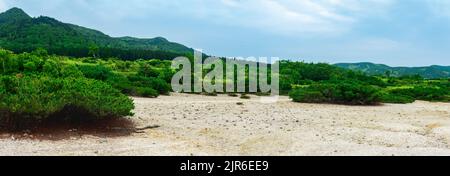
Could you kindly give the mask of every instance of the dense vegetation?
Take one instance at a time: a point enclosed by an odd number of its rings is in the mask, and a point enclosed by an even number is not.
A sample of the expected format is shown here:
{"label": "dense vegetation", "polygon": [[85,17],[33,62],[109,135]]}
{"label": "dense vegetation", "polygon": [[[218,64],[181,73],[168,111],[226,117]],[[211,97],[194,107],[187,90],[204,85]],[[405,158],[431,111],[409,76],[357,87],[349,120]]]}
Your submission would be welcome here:
{"label": "dense vegetation", "polygon": [[[86,117],[97,119],[121,117],[129,115],[134,107],[132,100],[125,95],[148,97],[156,97],[162,94],[169,94],[171,90],[170,81],[176,70],[172,69],[170,61],[160,60],[143,60],[129,61],[111,58],[107,59],[100,59],[91,57],[81,58],[73,58],[64,56],[50,55],[42,48],[29,53],[15,54],[7,50],[0,49],[0,120],[4,125],[13,126],[19,126],[30,121],[38,121],[55,118],[61,118],[71,120]],[[408,103],[418,100],[450,102],[450,79],[440,79],[428,80],[418,76],[391,77],[385,76],[369,76],[361,72],[344,69],[331,65],[322,63],[318,64],[286,61],[280,61],[280,90],[282,94],[289,95],[295,102],[348,104],[355,105],[374,105],[382,103]],[[244,94],[252,93],[247,91],[242,94],[240,98],[250,98]],[[231,95],[236,92],[225,92]]]}
{"label": "dense vegetation", "polygon": [[99,81],[82,78],[56,78],[47,76],[27,75],[19,75],[13,76],[0,76],[0,118],[1,124],[10,128],[19,128],[30,122],[44,121],[50,118],[53,120],[94,120],[108,118],[114,118],[131,115],[131,111],[134,107],[132,100],[107,84]]}
{"label": "dense vegetation", "polygon": [[356,71],[361,71],[368,74],[368,75],[379,76],[398,77],[412,75],[419,75],[424,78],[431,79],[447,78],[450,77],[450,66],[436,66],[438,65],[423,67],[392,67],[382,64],[376,64],[364,62],[362,63],[344,63],[336,64],[336,66],[343,68],[350,69]]}
{"label": "dense vegetation", "polygon": [[43,121],[52,117],[65,118],[72,120],[80,117],[93,119],[116,118],[131,115],[131,111],[134,107],[132,100],[124,94],[147,97],[156,97],[161,94],[168,94],[171,88],[168,82],[174,72],[169,67],[171,62],[156,60],[123,61],[115,59],[101,60],[93,58],[82,58],[78,59],[60,56],[49,55],[42,48],[31,53],[14,54],[9,51],[0,49],[0,121],[5,125],[16,127],[32,121]]}
{"label": "dense vegetation", "polygon": [[369,76],[364,73],[345,69],[325,64],[310,64],[298,62],[283,62],[281,70],[281,86],[284,93],[291,88],[290,92],[290,96],[294,101],[301,102],[324,103],[354,104],[359,105],[367,105],[383,103],[410,103],[416,100],[437,101],[450,102],[450,81],[448,78],[436,79],[425,79],[418,75],[410,76],[394,77],[381,75],[379,76]]}
{"label": "dense vegetation", "polygon": [[51,54],[63,55],[77,57],[99,57],[104,58],[115,57],[123,59],[133,60],[141,58],[152,58],[165,59],[169,60],[181,55],[185,55],[193,52],[193,50],[180,44],[171,42],[161,37],[150,39],[142,39],[127,37],[113,38],[98,31],[75,25],[60,22],[52,18],[43,16],[35,18],[30,17],[23,11],[17,8],[13,8],[0,14],[0,47],[19,53],[33,51],[39,48],[44,48]]}
{"label": "dense vegetation", "polygon": [[336,103],[340,104],[363,105],[372,105],[381,102],[381,94],[374,86],[354,83],[347,81],[343,81],[345,82],[333,83],[326,82],[322,83],[314,83],[308,86],[302,88],[298,88],[291,91],[289,95],[294,99],[292,100],[298,102],[317,103]]}

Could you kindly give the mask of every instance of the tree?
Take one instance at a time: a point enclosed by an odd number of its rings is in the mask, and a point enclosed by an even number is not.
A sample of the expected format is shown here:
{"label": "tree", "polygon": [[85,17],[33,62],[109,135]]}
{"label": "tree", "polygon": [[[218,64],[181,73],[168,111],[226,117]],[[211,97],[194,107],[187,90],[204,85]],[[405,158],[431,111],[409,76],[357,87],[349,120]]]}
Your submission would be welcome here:
{"label": "tree", "polygon": [[92,57],[96,58],[99,52],[99,48],[96,44],[92,43],[89,45],[89,53],[87,54],[94,56]]}
{"label": "tree", "polygon": [[388,70],[388,71],[385,72],[385,76],[388,78],[390,78],[392,73],[392,72]]}
{"label": "tree", "polygon": [[0,58],[2,62],[2,67],[3,73],[6,73],[7,69],[6,71],[6,62],[8,61],[12,54],[12,52],[5,50],[0,48]]}
{"label": "tree", "polygon": [[33,55],[34,53],[34,55],[43,57],[48,56],[48,51],[46,49],[42,48],[38,48],[32,52]]}

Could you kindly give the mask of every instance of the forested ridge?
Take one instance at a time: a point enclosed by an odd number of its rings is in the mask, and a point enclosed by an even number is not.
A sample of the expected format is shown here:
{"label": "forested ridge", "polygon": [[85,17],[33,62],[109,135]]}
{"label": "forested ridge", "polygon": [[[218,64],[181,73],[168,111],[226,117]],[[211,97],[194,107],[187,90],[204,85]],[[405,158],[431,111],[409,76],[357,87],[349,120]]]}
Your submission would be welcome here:
{"label": "forested ridge", "polygon": [[40,48],[46,49],[51,54],[64,55],[76,57],[86,57],[90,56],[104,58],[115,57],[128,60],[133,60],[145,58],[171,59],[177,56],[191,54],[194,50],[178,43],[171,42],[164,38],[158,37],[151,39],[142,39],[130,37],[121,37],[115,38],[98,31],[75,25],[61,22],[53,18],[42,16],[36,18],[32,18],[22,10],[18,8],[13,8],[0,14],[0,47],[19,53],[24,52],[30,52]]}
{"label": "forested ridge", "polygon": [[343,63],[335,64],[336,66],[357,71],[361,71],[366,73],[370,75],[388,75],[394,77],[408,76],[415,75],[420,75],[420,76],[428,79],[445,78],[450,78],[450,66],[441,66],[437,65],[418,67],[392,67],[382,64],[377,64],[366,62],[362,62],[360,63]]}

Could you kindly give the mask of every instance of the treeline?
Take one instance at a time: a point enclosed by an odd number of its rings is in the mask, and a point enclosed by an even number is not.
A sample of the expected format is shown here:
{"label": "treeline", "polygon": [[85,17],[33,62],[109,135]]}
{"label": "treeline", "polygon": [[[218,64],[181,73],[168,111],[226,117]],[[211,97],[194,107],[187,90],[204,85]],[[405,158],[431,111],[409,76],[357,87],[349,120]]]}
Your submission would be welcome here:
{"label": "treeline", "polygon": [[[164,60],[170,60],[179,56],[188,56],[185,54],[172,52],[161,50],[132,49],[123,49],[107,47],[103,47],[84,45],[86,46],[77,46],[57,47],[45,46],[47,52],[51,55],[69,56],[78,58],[89,57],[93,57],[102,59],[113,58],[120,58],[123,60],[137,60],[145,58],[150,58]],[[24,46],[12,44],[3,45],[3,47],[16,53],[32,52],[40,48],[44,48],[44,46],[40,46],[24,45]]]}

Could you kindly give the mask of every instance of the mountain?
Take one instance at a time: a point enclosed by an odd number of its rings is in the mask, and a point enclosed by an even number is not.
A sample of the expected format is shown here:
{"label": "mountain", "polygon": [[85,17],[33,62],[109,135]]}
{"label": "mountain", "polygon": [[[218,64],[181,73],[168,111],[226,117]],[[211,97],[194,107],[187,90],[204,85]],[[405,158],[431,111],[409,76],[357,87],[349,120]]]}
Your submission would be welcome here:
{"label": "mountain", "polygon": [[5,12],[0,14],[0,23],[2,23],[8,21],[17,20],[21,20],[30,19],[31,17],[25,13],[22,9],[17,8],[13,8]]}
{"label": "mountain", "polygon": [[396,76],[419,75],[425,78],[431,79],[438,78],[450,78],[450,66],[439,66],[435,65],[426,67],[391,67],[386,65],[370,63],[366,62],[360,63],[340,63],[335,65],[339,67],[348,69],[361,71],[366,73],[370,75],[386,75],[387,72],[390,72],[391,76]]}
{"label": "mountain", "polygon": [[31,17],[22,10],[18,8],[13,8],[0,14],[0,47],[11,50],[15,52],[29,52],[38,48],[45,48],[49,53],[79,57],[90,56],[96,52],[100,57],[119,57],[125,59],[155,58],[166,59],[171,59],[177,56],[191,54],[194,50],[178,43],[171,42],[164,38],[160,37],[149,39],[142,39],[130,37],[111,37],[99,31],[71,24],[61,22],[53,18],[42,16],[35,18]]}

